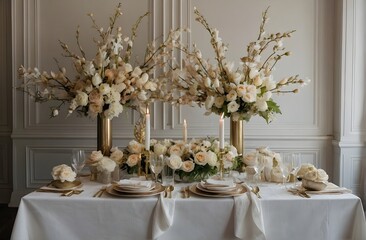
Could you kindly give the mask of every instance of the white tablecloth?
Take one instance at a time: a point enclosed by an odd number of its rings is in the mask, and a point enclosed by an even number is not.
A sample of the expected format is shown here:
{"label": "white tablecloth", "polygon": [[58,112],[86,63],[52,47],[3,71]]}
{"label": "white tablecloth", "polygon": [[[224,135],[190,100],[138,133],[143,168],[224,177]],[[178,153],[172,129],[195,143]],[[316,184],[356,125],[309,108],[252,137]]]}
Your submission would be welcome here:
{"label": "white tablecloth", "polygon": [[[33,192],[23,198],[20,204],[12,235],[12,240],[54,240],[63,239],[73,240],[84,239],[88,240],[99,239],[151,239],[154,209],[158,200],[158,196],[131,199],[114,197],[104,194],[102,198],[93,198],[94,193],[98,191],[102,185],[94,182],[84,182],[83,193],[69,197],[61,197],[55,193],[47,193]],[[261,186],[261,198],[259,202],[262,210],[266,239],[272,240],[297,239],[341,240],[352,239],[357,240],[366,239],[366,225],[361,200],[353,194],[325,195],[314,195],[309,199],[301,198],[288,193],[283,185],[265,184]],[[237,239],[234,235],[234,198],[207,198],[195,196],[183,199],[179,190],[181,185],[177,184],[173,195],[175,202],[175,207],[173,224],[159,239],[177,240],[182,239],[211,239]]]}

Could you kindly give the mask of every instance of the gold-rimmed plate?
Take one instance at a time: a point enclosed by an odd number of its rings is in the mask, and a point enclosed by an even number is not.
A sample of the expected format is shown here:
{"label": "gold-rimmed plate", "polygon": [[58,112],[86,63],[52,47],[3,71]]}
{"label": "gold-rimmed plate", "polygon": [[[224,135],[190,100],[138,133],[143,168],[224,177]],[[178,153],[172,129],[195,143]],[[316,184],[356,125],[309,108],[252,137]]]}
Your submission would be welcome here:
{"label": "gold-rimmed plate", "polygon": [[[77,180],[73,182],[69,182],[68,184],[63,186],[57,185],[55,180],[53,181],[45,186],[44,186],[39,189],[44,190],[50,190],[54,192],[58,192],[56,191],[62,192],[66,191],[75,190],[81,188],[83,184],[82,183],[82,182]],[[59,187],[56,187],[57,186]]]}
{"label": "gold-rimmed plate", "polygon": [[196,184],[189,186],[189,190],[193,193],[200,196],[218,198],[233,197],[242,195],[243,194],[247,191],[245,187],[240,185],[239,185],[237,190],[234,192],[218,192],[214,193],[203,191],[197,188],[197,184]]}
{"label": "gold-rimmed plate", "polygon": [[238,184],[236,184],[232,187],[228,187],[230,188],[223,186],[225,187],[218,187],[212,188],[208,187],[205,185],[201,183],[197,183],[199,184],[196,184],[197,189],[198,189],[205,192],[214,193],[234,193],[242,186]]}
{"label": "gold-rimmed plate", "polygon": [[143,193],[147,193],[152,191],[156,188],[156,184],[154,183],[150,186],[152,187],[138,186],[133,186],[127,185],[127,186],[115,184],[113,189],[119,192],[130,193],[134,193],[138,192]]}
{"label": "gold-rimmed plate", "polygon": [[157,195],[164,191],[165,189],[161,184],[157,183],[155,186],[155,188],[150,191],[146,192],[121,192],[116,190],[113,185],[110,186],[106,188],[106,192],[111,195],[119,197],[132,198],[136,198],[147,197]]}

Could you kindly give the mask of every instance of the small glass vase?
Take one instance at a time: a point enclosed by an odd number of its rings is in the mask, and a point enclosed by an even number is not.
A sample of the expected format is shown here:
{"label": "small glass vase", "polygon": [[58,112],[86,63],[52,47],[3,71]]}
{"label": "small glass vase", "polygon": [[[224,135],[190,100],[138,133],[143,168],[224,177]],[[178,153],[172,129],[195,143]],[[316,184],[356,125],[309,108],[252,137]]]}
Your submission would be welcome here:
{"label": "small glass vase", "polygon": [[114,181],[118,182],[119,181],[121,177],[120,176],[120,166],[118,165],[117,164],[114,170],[111,174],[111,180]]}
{"label": "small glass vase", "polygon": [[97,175],[97,182],[99,182],[105,184],[111,183],[112,180],[112,176],[111,172],[105,171],[101,172],[98,172]]}

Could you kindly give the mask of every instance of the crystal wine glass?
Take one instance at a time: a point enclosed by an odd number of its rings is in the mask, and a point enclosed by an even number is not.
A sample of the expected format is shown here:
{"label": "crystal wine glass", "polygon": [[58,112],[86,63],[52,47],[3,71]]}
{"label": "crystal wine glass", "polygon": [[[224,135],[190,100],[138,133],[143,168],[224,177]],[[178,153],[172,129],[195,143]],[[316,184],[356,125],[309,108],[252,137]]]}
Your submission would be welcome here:
{"label": "crystal wine glass", "polygon": [[161,155],[151,154],[150,159],[150,168],[151,170],[154,174],[155,178],[155,182],[159,181],[158,180],[158,176],[161,172],[163,169],[164,163],[164,159],[163,155]]}
{"label": "crystal wine glass", "polygon": [[72,160],[71,164],[77,176],[79,176],[82,169],[84,168],[85,164],[85,151],[83,150],[78,149],[74,149],[72,152]]}

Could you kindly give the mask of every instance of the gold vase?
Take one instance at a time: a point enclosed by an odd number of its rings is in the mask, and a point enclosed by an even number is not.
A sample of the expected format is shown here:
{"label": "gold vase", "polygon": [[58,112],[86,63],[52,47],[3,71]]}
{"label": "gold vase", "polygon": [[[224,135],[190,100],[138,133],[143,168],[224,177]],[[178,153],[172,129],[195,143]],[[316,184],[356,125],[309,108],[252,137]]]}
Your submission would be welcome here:
{"label": "gold vase", "polygon": [[111,124],[111,120],[108,118],[103,115],[105,114],[99,114],[97,118],[97,150],[100,150],[104,156],[110,156],[110,150],[112,146]]}
{"label": "gold vase", "polygon": [[242,155],[244,150],[244,136],[243,129],[244,131],[243,124],[243,120],[234,121],[231,117],[230,119],[230,144],[234,146],[236,148],[239,155]]}

